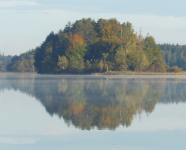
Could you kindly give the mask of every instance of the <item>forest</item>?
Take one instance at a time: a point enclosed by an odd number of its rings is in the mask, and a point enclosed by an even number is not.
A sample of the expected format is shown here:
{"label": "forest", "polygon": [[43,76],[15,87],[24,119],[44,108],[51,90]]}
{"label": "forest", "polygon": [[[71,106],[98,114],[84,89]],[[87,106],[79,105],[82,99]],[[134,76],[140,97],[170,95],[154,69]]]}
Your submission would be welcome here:
{"label": "forest", "polygon": [[64,74],[70,73],[71,74],[79,74],[100,73],[108,71],[124,71],[147,72],[179,72],[186,69],[186,46],[166,44],[156,44],[155,40],[152,36],[148,35],[146,37],[142,37],[141,30],[138,35],[134,30],[132,24],[128,22],[122,24],[115,19],[99,19],[97,22],[90,18],[78,20],[73,24],[69,22],[64,29],[55,34],[54,31],[50,33],[42,44],[34,49],[22,54],[19,56],[3,56],[4,60],[0,55],[0,71],[19,72],[30,72]]}
{"label": "forest", "polygon": [[24,53],[19,56],[15,55],[11,60],[11,62],[7,65],[6,70],[10,72],[35,72],[34,61],[34,50],[29,50],[28,52]]}
{"label": "forest", "polygon": [[0,71],[5,72],[6,70],[7,65],[11,62],[12,56],[8,55],[10,56],[7,56],[1,55],[1,52],[0,55]]}
{"label": "forest", "polygon": [[176,44],[178,45],[170,44],[160,44],[158,45],[161,50],[162,50],[164,57],[165,61],[170,67],[177,66],[180,68],[183,68],[181,69],[186,70],[186,45],[183,45],[183,46]]}
{"label": "forest", "polygon": [[35,49],[35,53],[34,58],[35,60],[34,65],[38,73],[90,73],[94,72],[117,71],[139,71],[166,72],[166,64],[164,60],[163,55],[161,51],[155,42],[154,38],[148,35],[144,38],[139,32],[139,35],[135,33],[131,23],[128,22],[120,24],[116,19],[100,19],[96,22],[89,18],[87,19],[78,20],[72,24],[69,22],[66,26],[63,31],[61,29],[56,35],[52,32],[48,35],[45,41],[40,46]]}

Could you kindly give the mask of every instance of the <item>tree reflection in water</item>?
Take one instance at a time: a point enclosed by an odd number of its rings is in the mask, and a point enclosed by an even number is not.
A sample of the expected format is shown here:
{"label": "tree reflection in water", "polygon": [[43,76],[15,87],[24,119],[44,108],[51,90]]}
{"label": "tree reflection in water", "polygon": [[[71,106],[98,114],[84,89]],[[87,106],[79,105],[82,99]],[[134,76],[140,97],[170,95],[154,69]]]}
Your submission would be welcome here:
{"label": "tree reflection in water", "polygon": [[144,111],[147,113],[152,113],[157,103],[160,102],[165,103],[185,101],[186,93],[186,86],[184,79],[172,79],[160,78],[162,79],[152,78],[147,79],[139,78],[122,78],[86,77],[85,78],[81,77],[77,78],[65,76],[20,76],[7,76],[4,78],[0,78],[0,90],[9,89],[19,90],[20,91],[34,97],[40,101],[46,109],[46,110],[50,115],[57,114],[61,118],[63,118],[68,125],[72,124],[81,129],[89,130],[95,127],[99,129],[106,129],[115,130],[119,125],[130,126],[135,115],[140,114]]}

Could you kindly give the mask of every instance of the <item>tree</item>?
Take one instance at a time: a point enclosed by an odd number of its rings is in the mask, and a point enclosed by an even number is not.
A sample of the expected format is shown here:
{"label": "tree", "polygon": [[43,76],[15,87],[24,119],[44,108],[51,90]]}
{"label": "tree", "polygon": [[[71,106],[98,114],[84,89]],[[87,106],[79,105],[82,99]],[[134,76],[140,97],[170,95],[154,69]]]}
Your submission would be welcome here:
{"label": "tree", "polygon": [[103,71],[104,63],[103,65],[103,60],[100,60],[99,64],[98,65],[99,71],[102,72]]}
{"label": "tree", "polygon": [[106,60],[109,55],[109,53],[102,53],[103,59],[105,63],[106,61]]}
{"label": "tree", "polygon": [[[148,71],[152,70],[157,71],[163,70],[164,62],[163,54],[165,57],[166,61],[168,61],[170,65],[177,63],[186,68],[185,62],[186,58],[186,53],[182,50],[178,50],[181,48],[178,44],[175,49],[169,49],[165,46],[166,51],[162,54],[153,37],[148,35],[145,39],[143,37],[140,30],[140,35],[135,34],[132,24],[128,22],[122,24],[115,19],[100,19],[96,22],[90,18],[86,19],[84,18],[73,23],[69,22],[63,30],[59,30],[58,34],[50,33],[49,35],[40,47],[37,47],[35,53],[34,57],[35,61],[34,63],[36,70],[40,73],[58,73],[63,70],[69,73],[76,73],[104,71],[120,70],[143,71]],[[23,62],[24,65],[29,63]],[[159,62],[163,63],[160,66]],[[98,67],[103,65],[103,67]],[[157,69],[159,67],[162,69]]]}
{"label": "tree", "polygon": [[104,64],[104,67],[108,73],[108,70],[109,72],[108,67],[109,67],[107,63]]}
{"label": "tree", "polygon": [[167,72],[182,72],[182,68],[178,68],[178,66],[174,66],[172,67],[167,69]]}
{"label": "tree", "polygon": [[69,59],[68,71],[71,73],[83,73],[85,67],[84,64],[83,59],[80,60],[80,59],[81,58],[77,59],[73,56],[70,56]]}
{"label": "tree", "polygon": [[58,56],[59,60],[58,59],[58,64],[59,68],[63,70],[67,68],[68,64],[68,59],[64,56]]}
{"label": "tree", "polygon": [[7,66],[7,71],[14,72],[35,72],[34,63],[34,56],[33,56],[35,52],[35,50],[29,50],[28,52],[24,53],[19,56],[15,55],[12,59],[11,61]]}
{"label": "tree", "polygon": [[74,56],[77,60],[80,59],[80,60],[83,59],[84,56],[86,51],[87,51],[85,42],[84,40],[80,35],[74,34],[69,40],[69,44],[67,49],[66,51],[66,55],[67,57]]}
{"label": "tree", "polygon": [[127,66],[126,59],[126,55],[124,51],[119,50],[116,52],[115,59],[117,70],[122,70],[123,71],[127,70],[128,64]]}
{"label": "tree", "polygon": [[[38,73],[44,73],[51,72],[55,72],[55,70],[58,66],[57,67],[58,59],[58,55],[59,55],[57,51],[57,46],[59,43],[59,35],[55,35],[54,32],[51,32],[47,37],[46,39],[41,46],[36,48],[34,56],[34,61],[35,59],[34,65]],[[49,70],[46,70],[50,68],[50,72]],[[46,63],[48,64],[45,64]]]}
{"label": "tree", "polygon": [[66,53],[67,58],[68,56],[69,63],[68,70],[72,73],[82,73],[84,68],[85,68],[84,63],[84,56],[86,51],[87,51],[85,42],[84,39],[79,35],[75,34],[69,39],[69,43]]}
{"label": "tree", "polygon": [[157,46],[160,48],[163,53],[163,55],[165,59],[165,61],[170,67],[177,66],[180,68],[183,68],[181,69],[186,70],[186,45],[182,45],[166,44],[161,44]]}
{"label": "tree", "polygon": [[154,38],[152,36],[148,36],[145,38],[144,45],[144,50],[146,54],[150,64],[150,66],[148,70],[150,71],[157,72],[165,72],[166,68],[165,70],[166,65],[165,60],[164,62],[163,56],[159,48],[156,44]]}
{"label": "tree", "polygon": [[87,60],[85,64],[85,68],[86,72],[90,72],[91,66],[91,64],[89,60]]}
{"label": "tree", "polygon": [[81,37],[85,40],[88,45],[88,46],[93,44],[95,41],[95,37],[96,39],[97,34],[94,29],[94,25],[96,24],[95,21],[90,18],[87,19],[83,18],[82,20],[78,20],[73,24],[72,29],[73,34],[77,34],[82,36]]}
{"label": "tree", "polygon": [[7,65],[11,62],[12,58],[12,56],[8,55],[9,56],[4,56],[0,54],[0,71],[4,71],[3,72],[7,71]]}
{"label": "tree", "polygon": [[166,72],[166,62],[165,64],[164,60],[160,59],[158,59],[154,61],[149,67],[148,71],[155,72]]}

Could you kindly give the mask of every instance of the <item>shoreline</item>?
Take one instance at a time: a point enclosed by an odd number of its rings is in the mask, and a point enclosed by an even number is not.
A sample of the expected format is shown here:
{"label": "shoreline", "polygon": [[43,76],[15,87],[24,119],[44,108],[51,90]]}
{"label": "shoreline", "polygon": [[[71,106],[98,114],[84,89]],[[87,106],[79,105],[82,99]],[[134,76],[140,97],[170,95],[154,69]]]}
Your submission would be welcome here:
{"label": "shoreline", "polygon": [[0,72],[0,74],[39,74],[35,72],[34,73],[30,72],[29,72]]}
{"label": "shoreline", "polygon": [[39,74],[36,72],[33,73],[29,72],[0,72],[0,74],[31,74],[46,75],[96,75],[94,76],[99,75],[186,75],[186,71],[179,72],[175,73],[177,72],[141,72],[125,71],[109,71],[107,72],[102,73],[98,73],[82,74],[51,74],[53,73],[49,74],[51,73],[47,74]]}
{"label": "shoreline", "polygon": [[126,71],[107,71],[109,72],[99,73],[93,73],[90,75],[186,75],[186,71],[179,72],[175,73],[177,72],[140,72]]}

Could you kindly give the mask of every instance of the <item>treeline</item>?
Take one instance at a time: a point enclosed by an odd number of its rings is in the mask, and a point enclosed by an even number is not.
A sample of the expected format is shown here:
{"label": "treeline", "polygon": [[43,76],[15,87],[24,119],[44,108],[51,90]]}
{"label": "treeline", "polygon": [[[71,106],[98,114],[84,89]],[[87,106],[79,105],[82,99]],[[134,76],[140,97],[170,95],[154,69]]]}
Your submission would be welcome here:
{"label": "treeline", "polygon": [[35,61],[34,65],[38,73],[90,73],[94,72],[115,71],[124,71],[128,70],[135,71],[141,71],[166,72],[166,64],[164,61],[162,53],[159,48],[156,44],[154,38],[151,36],[146,36],[144,39],[141,34],[137,35],[134,31],[131,23],[120,23],[115,19],[100,19],[96,22],[90,18],[86,19],[79,20],[72,24],[69,22],[63,31],[61,29],[57,34],[51,33],[49,34],[46,39],[41,46],[36,48],[34,57]]}
{"label": "treeline", "polygon": [[161,50],[162,50],[164,57],[165,61],[170,67],[177,66],[180,68],[183,68],[181,69],[186,70],[186,45],[183,45],[183,46],[176,44],[178,45],[170,44],[160,44],[158,45]]}
{"label": "treeline", "polygon": [[94,72],[117,71],[138,71],[161,72],[178,72],[182,70],[186,70],[186,46],[166,44],[161,44],[157,45],[153,37],[149,36],[144,37],[140,34],[135,33],[130,22],[120,24],[116,19],[100,19],[96,22],[90,18],[79,20],[72,24],[69,22],[66,26],[63,31],[61,29],[57,34],[51,33],[49,34],[41,46],[37,47],[35,51],[33,50],[12,58],[11,56],[0,56],[0,71],[21,72],[32,72],[36,71],[39,73],[90,73]]}
{"label": "treeline", "polygon": [[5,72],[6,70],[6,66],[11,62],[12,56],[8,55],[10,56],[6,56],[2,55],[1,54],[0,52],[0,72],[1,71]]}
{"label": "treeline", "polygon": [[8,70],[6,71],[13,72],[35,72],[34,61],[34,52],[36,51],[32,50],[27,51],[29,52],[24,53],[19,56],[16,55],[12,58],[10,63],[8,64],[6,69]]}

